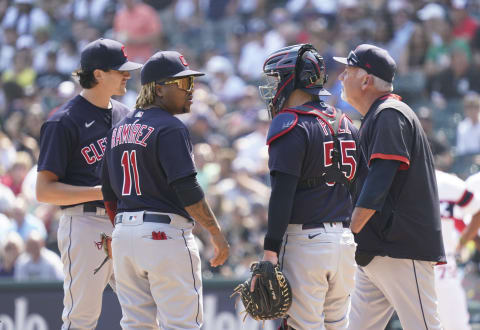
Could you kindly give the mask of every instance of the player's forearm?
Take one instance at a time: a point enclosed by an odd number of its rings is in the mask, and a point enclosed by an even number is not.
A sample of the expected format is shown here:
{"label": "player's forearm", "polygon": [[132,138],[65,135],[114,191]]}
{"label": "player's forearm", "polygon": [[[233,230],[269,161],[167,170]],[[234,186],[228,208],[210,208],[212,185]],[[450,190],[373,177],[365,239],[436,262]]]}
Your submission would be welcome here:
{"label": "player's forearm", "polygon": [[368,209],[360,207],[355,207],[354,211],[353,211],[351,223],[350,228],[353,233],[359,233],[376,211],[371,209]]}
{"label": "player's forearm", "polygon": [[90,187],[82,186],[75,186],[57,182],[50,182],[42,184],[38,184],[38,180],[37,182],[36,192],[38,201],[41,202],[57,205],[70,205],[88,202],[91,201],[102,200],[103,198],[101,190],[101,186]]}
{"label": "player's forearm", "polygon": [[221,230],[219,224],[208,203],[206,199],[202,198],[201,200],[194,204],[185,207],[186,210],[195,220],[197,222],[201,225],[212,235],[218,234]]}

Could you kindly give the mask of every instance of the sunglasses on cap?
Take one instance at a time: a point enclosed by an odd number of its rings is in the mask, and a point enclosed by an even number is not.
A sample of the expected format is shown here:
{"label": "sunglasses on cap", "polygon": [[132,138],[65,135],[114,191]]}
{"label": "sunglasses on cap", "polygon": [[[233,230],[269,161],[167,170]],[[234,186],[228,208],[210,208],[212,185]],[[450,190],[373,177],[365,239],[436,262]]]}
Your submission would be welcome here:
{"label": "sunglasses on cap", "polygon": [[194,78],[196,77],[190,76],[186,77],[184,77],[179,79],[171,80],[163,82],[157,82],[157,84],[161,85],[165,85],[176,84],[178,88],[187,92],[191,92],[193,90],[194,86]]}

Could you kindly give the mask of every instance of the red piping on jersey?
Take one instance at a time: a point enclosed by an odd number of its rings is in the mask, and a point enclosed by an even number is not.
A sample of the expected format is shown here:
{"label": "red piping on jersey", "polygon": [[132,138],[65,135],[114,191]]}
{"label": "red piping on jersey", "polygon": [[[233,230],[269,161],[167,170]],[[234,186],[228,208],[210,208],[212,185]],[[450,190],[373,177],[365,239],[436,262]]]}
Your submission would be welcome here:
{"label": "red piping on jersey", "polygon": [[[466,207],[472,200],[474,196],[472,193],[467,190],[466,189],[464,193],[462,196],[455,204],[456,204],[462,207]],[[464,201],[465,197],[466,199],[468,195],[468,199]]]}
{"label": "red piping on jersey", "polygon": [[[318,118],[322,120],[329,128],[333,136],[334,132],[333,128],[328,121],[327,121],[323,118],[317,114],[316,114],[313,112],[305,112],[305,111],[288,108],[288,109],[283,110],[282,112],[290,112],[297,113],[305,115],[313,114],[314,115]],[[314,110],[321,111],[319,110],[314,108]]]}
{"label": "red piping on jersey", "polygon": [[380,98],[380,100],[385,100],[391,98],[395,99],[399,101],[403,100],[402,99],[402,97],[396,94],[390,93],[392,94],[388,94]]}
{"label": "red piping on jersey", "polygon": [[369,164],[369,167],[371,162],[373,159],[377,159],[396,160],[402,162],[402,163],[399,168],[399,170],[406,170],[410,167],[410,163],[409,159],[403,156],[395,155],[384,154],[380,153],[376,153],[371,155],[368,166]]}
{"label": "red piping on jersey", "polygon": [[291,126],[286,130],[285,130],[274,136],[267,141],[267,145],[268,145],[276,139],[284,135],[293,129],[296,125],[298,121],[298,117],[299,116],[295,115],[295,120]]}

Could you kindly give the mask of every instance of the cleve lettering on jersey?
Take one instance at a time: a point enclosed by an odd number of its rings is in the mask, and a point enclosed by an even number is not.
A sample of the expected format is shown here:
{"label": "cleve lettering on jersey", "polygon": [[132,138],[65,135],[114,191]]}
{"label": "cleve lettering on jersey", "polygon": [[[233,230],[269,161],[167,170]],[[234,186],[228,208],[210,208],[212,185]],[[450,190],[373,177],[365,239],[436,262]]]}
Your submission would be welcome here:
{"label": "cleve lettering on jersey", "polygon": [[81,149],[81,153],[86,162],[90,165],[100,161],[102,160],[105,151],[106,145],[106,138],[103,138],[96,141],[96,144],[92,143],[89,144],[91,145],[86,146]]}

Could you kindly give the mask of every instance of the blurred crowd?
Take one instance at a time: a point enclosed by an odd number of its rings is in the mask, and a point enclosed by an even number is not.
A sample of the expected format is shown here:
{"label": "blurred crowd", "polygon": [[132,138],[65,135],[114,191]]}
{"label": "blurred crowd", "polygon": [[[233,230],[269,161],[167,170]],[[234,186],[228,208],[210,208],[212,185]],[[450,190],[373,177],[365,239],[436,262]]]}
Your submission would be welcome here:
{"label": "blurred crowd", "polygon": [[[480,170],[480,0],[265,0],[0,0],[0,276],[22,280],[62,279],[62,274],[56,239],[59,211],[57,207],[38,203],[35,198],[36,167],[40,129],[43,121],[63,103],[79,92],[79,85],[70,75],[79,65],[79,53],[87,43],[101,37],[116,39],[125,44],[129,59],[142,63],[156,51],[172,49],[182,52],[192,68],[203,70],[207,75],[196,80],[192,113],[180,117],[190,128],[199,180],[222,226],[226,230],[232,250],[228,262],[218,270],[203,264],[204,276],[245,276],[251,262],[261,257],[264,236],[266,229],[269,192],[268,151],[265,143],[270,119],[256,89],[262,79],[262,65],[268,54],[284,45],[311,42],[325,58],[329,79],[326,87],[333,95],[325,100],[345,111],[358,123],[360,118],[357,112],[340,99],[341,85],[337,78],[343,68],[332,60],[332,56],[344,56],[359,43],[372,43],[387,49],[397,61],[398,71],[394,82],[395,90],[420,116],[442,170],[457,173],[462,179]],[[140,85],[137,72],[127,85],[128,93],[119,100],[133,108]],[[213,255],[206,235],[198,225],[197,233],[204,258]]]}

